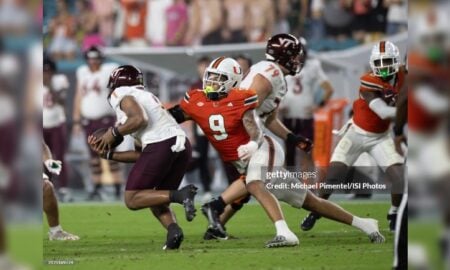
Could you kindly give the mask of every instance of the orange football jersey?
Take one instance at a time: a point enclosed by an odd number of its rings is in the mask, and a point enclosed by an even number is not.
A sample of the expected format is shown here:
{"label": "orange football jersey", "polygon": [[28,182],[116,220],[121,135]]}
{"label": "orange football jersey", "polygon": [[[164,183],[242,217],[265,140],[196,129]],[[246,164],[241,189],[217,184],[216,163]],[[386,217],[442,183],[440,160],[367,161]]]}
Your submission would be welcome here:
{"label": "orange football jersey", "polygon": [[[368,103],[361,96],[353,102],[353,122],[359,127],[369,132],[378,133],[384,133],[389,127],[391,120],[387,119],[383,120],[370,108]],[[401,67],[395,76],[393,85],[386,81],[384,81],[380,78],[376,76],[371,72],[369,72],[363,75],[360,80],[361,84],[359,90],[360,93],[366,91],[373,91],[380,92],[383,98],[388,97],[395,99],[404,83],[405,70]]]}
{"label": "orange football jersey", "polygon": [[186,93],[183,99],[180,103],[182,110],[192,118],[201,128],[208,139],[219,153],[223,161],[234,161],[239,159],[237,149],[241,145],[248,143],[250,138],[242,122],[243,114],[248,110],[256,108],[258,102],[256,92],[252,90],[233,89],[229,91],[228,96],[217,101],[208,100],[203,90],[196,89]]}

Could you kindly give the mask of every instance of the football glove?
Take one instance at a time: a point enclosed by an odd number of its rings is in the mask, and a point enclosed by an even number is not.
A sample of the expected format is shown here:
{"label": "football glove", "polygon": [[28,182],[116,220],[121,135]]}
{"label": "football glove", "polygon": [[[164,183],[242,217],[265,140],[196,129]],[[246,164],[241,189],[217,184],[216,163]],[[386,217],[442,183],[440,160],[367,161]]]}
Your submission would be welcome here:
{"label": "football glove", "polygon": [[50,173],[58,175],[61,173],[62,167],[62,162],[58,160],[49,159],[45,161],[44,160],[44,164]]}
{"label": "football glove", "polygon": [[289,143],[294,145],[300,149],[306,152],[306,153],[310,153],[313,147],[313,144],[311,140],[300,135],[296,135],[292,133],[289,133],[286,140]]}
{"label": "football glove", "polygon": [[237,148],[238,153],[238,157],[242,160],[247,160],[257,151],[258,147],[258,143],[257,143],[254,141],[250,141],[246,144],[242,145]]}

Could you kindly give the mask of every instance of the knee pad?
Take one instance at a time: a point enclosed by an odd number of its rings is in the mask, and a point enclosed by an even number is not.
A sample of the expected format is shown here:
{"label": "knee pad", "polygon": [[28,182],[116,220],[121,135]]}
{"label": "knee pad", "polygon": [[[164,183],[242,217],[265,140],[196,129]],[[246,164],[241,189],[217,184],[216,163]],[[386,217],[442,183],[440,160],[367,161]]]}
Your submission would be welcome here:
{"label": "knee pad", "polygon": [[239,211],[244,205],[244,204],[248,203],[251,198],[251,195],[246,195],[246,196],[233,202],[231,205],[231,208],[236,211]]}

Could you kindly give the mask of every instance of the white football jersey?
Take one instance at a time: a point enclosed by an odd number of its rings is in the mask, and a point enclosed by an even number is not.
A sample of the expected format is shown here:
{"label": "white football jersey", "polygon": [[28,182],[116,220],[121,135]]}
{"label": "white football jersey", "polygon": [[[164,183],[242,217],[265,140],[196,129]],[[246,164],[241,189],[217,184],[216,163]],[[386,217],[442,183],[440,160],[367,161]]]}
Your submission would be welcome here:
{"label": "white football jersey", "polygon": [[82,91],[81,106],[81,114],[83,118],[91,119],[95,120],[105,116],[114,115],[114,113],[108,103],[107,98],[109,94],[109,89],[107,89],[107,85],[111,72],[119,66],[114,63],[103,63],[98,71],[92,72],[87,65],[80,66],[76,73],[79,90]]}
{"label": "white football jersey", "polygon": [[286,80],[288,91],[285,98],[280,106],[286,109],[286,117],[290,118],[313,119],[313,110],[315,106],[314,101],[314,96],[316,91],[322,83],[328,80],[328,79],[322,68],[319,60],[315,59],[308,59],[300,73],[294,76],[287,76]]}
{"label": "white football jersey", "polygon": [[111,94],[109,101],[117,116],[118,122],[122,124],[126,122],[127,118],[126,114],[121,110],[120,105],[122,99],[127,96],[133,96],[144,111],[148,120],[148,125],[143,129],[137,131],[131,135],[143,145],[143,149],[148,144],[165,140],[178,135],[187,136],[181,128],[176,122],[174,118],[165,110],[159,99],[150,92],[147,92],[143,86],[124,86],[115,89]]}
{"label": "white football jersey", "polygon": [[272,87],[272,91],[258,107],[256,111],[258,115],[261,119],[264,122],[271,113],[278,107],[280,103],[283,99],[286,94],[287,90],[286,82],[282,71],[276,63],[269,61],[263,60],[251,66],[250,71],[241,83],[240,88],[244,89],[248,89],[251,85],[254,77],[258,74],[260,74],[267,79],[271,83]]}
{"label": "white football jersey", "polygon": [[[65,110],[64,112],[64,107],[60,104],[55,103],[48,87],[44,86],[43,91],[43,128],[52,128],[60,125],[66,121]],[[57,74],[52,77],[51,82],[53,91],[58,92],[69,88],[69,83],[68,79],[65,75],[61,74]]]}

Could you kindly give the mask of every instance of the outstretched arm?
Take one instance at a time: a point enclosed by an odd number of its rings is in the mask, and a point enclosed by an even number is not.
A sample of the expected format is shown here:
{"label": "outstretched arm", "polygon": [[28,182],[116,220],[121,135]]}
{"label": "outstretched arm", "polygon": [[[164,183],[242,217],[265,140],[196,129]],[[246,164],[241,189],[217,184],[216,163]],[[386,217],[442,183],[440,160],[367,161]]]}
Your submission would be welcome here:
{"label": "outstretched arm", "polygon": [[182,123],[188,120],[189,120],[193,119],[181,108],[179,104],[176,105],[172,107],[167,110],[173,117],[177,122],[178,123]]}
{"label": "outstretched arm", "polygon": [[242,121],[245,128],[250,137],[251,141],[255,141],[259,146],[262,140],[262,132],[259,126],[255,117],[255,111],[253,110],[249,110],[244,113]]}
{"label": "outstretched arm", "polygon": [[262,132],[259,127],[254,114],[254,109],[245,112],[242,120],[245,128],[250,137],[250,141],[247,144],[241,145],[237,148],[238,156],[240,159],[245,161],[250,159],[252,155],[256,152],[260,145],[262,141]]}

